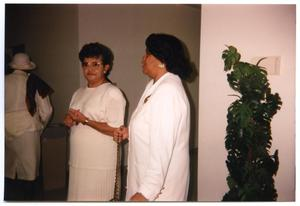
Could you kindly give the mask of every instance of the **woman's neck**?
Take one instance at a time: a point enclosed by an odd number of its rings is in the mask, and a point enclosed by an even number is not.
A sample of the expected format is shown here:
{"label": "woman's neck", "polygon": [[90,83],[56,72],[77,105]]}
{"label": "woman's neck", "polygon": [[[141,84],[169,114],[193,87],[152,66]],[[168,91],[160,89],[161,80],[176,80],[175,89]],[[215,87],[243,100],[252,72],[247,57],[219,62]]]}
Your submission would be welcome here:
{"label": "woman's neck", "polygon": [[100,80],[96,82],[88,82],[88,86],[89,88],[93,88],[105,83],[108,82],[106,79],[102,79],[104,80]]}
{"label": "woman's neck", "polygon": [[158,72],[156,76],[153,78],[154,82],[154,83],[158,80],[165,74],[167,73],[167,70],[160,70],[160,72]]}

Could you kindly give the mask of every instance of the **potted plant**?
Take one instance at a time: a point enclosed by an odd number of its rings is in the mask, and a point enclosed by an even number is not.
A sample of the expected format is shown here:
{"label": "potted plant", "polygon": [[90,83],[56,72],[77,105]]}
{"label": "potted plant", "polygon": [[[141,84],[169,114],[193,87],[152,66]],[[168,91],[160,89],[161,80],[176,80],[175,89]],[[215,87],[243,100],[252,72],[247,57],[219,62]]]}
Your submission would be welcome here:
{"label": "potted plant", "polygon": [[223,201],[276,201],[278,196],[274,184],[274,176],[277,172],[279,164],[278,151],[277,149],[272,156],[269,154],[272,140],[271,133],[271,121],[273,117],[280,108],[282,103],[278,93],[272,94],[267,77],[267,73],[259,64],[264,58],[259,60],[256,65],[240,61],[241,56],[234,46],[227,46],[227,49],[223,51],[222,58],[224,61],[224,69],[227,73],[227,79],[231,88],[241,95],[234,95],[238,98],[228,107],[227,122],[228,124],[226,129],[225,146],[228,153],[226,163],[229,173],[227,180],[229,190],[223,197]]}

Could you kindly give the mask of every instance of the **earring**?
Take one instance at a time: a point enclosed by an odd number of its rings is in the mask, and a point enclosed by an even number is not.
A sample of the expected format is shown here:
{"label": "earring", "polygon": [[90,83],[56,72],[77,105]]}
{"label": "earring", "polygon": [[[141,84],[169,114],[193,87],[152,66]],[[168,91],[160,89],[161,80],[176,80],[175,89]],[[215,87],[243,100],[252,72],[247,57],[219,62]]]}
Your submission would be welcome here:
{"label": "earring", "polygon": [[106,70],[104,70],[103,73],[106,74]]}
{"label": "earring", "polygon": [[164,68],[166,66],[163,64],[158,64],[159,69],[160,68]]}

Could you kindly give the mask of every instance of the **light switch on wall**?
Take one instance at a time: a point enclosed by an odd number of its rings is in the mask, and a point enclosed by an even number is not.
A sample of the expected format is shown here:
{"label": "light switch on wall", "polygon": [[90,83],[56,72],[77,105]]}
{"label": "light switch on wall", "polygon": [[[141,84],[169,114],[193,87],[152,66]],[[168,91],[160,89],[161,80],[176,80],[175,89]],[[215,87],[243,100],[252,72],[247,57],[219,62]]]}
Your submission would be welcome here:
{"label": "light switch on wall", "polygon": [[[259,66],[264,67],[263,69],[265,69],[267,71],[268,75],[280,75],[280,56],[267,56],[266,58],[262,60],[259,64]],[[253,64],[256,64],[259,60],[260,59],[264,57],[256,57],[251,60],[252,65]]]}

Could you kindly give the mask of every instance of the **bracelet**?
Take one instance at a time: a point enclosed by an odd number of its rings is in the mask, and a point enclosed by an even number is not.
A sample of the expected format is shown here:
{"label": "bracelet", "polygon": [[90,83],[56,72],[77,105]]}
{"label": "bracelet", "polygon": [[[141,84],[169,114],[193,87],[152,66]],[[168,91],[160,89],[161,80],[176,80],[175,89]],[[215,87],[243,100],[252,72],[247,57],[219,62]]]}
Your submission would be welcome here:
{"label": "bracelet", "polygon": [[82,124],[85,125],[90,121],[87,119],[86,118]]}

